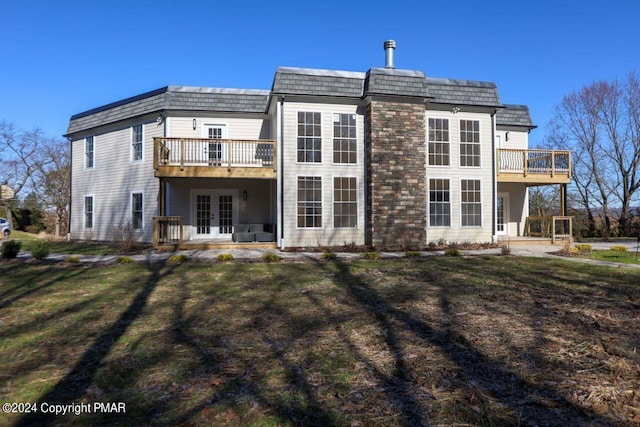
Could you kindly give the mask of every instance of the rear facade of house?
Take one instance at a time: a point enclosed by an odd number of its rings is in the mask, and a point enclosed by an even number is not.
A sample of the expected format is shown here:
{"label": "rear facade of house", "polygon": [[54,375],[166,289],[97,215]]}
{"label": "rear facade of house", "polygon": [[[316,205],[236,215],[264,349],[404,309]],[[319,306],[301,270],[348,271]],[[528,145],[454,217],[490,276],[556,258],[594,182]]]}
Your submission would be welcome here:
{"label": "rear facade of house", "polygon": [[386,43],[387,66],[362,72],[281,67],[276,70],[271,90],[230,89],[170,86],[80,113],[71,117],[67,134],[72,146],[72,194],[70,236],[75,239],[115,240],[126,230],[139,242],[170,243],[261,243],[283,248],[369,244],[381,248],[423,248],[431,242],[492,242],[503,236],[523,236],[528,213],[528,186],[568,183],[570,160],[567,153],[528,151],[528,134],[534,128],[526,106],[502,104],[494,83],[426,77],[422,71],[393,69],[393,44]]}

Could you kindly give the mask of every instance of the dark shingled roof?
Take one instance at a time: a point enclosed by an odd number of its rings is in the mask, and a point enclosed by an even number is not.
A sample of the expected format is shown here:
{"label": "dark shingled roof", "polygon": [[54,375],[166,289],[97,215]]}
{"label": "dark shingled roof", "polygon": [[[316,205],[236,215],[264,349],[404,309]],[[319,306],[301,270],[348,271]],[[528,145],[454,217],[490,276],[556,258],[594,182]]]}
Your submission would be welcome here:
{"label": "dark shingled roof", "polygon": [[282,67],[277,68],[272,88],[272,94],[310,95],[340,97],[361,97],[366,73],[302,68]]}
{"label": "dark shingled roof", "polygon": [[497,116],[497,124],[534,128],[526,106],[501,104],[495,83],[475,81],[431,78],[426,77],[422,71],[381,68],[371,68],[367,73],[303,68],[279,67],[276,71],[271,91],[261,90],[228,89],[178,86],[169,86],[89,110],[71,117],[67,133],[69,135],[103,125],[165,110],[229,112],[246,113],[265,113],[270,95],[298,95],[360,98],[369,95],[423,98],[430,103],[466,106],[496,107],[501,108]]}
{"label": "dark shingled roof", "polygon": [[502,107],[500,101],[495,83],[487,82],[434,78],[426,78],[429,95],[433,97],[432,102],[445,104],[483,106]]}
{"label": "dark shingled roof", "polygon": [[367,74],[367,78],[364,91],[366,95],[381,95],[404,96],[424,98],[428,97],[428,91],[425,82],[425,76],[422,71],[402,70],[383,68],[371,68]]}
{"label": "dark shingled roof", "polygon": [[190,87],[180,86],[170,86],[149,92],[77,114],[71,117],[67,133],[69,135],[83,130],[159,111],[166,110],[208,111],[255,113],[264,113],[269,95],[269,91],[259,90],[229,89]]}
{"label": "dark shingled roof", "polygon": [[520,105],[506,104],[504,109],[498,111],[496,118],[496,125],[511,126],[520,126],[532,129],[536,127],[532,122],[528,107],[525,105]]}

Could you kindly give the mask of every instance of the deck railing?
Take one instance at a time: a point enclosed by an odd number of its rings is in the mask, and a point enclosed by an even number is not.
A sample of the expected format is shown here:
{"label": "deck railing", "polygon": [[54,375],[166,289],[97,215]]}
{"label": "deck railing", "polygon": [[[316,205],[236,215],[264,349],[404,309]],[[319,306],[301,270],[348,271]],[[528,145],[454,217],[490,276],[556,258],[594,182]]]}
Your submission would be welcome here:
{"label": "deck railing", "polygon": [[183,218],[180,216],[161,216],[153,218],[153,244],[155,248],[161,245],[173,245],[178,247],[182,245],[183,241]]}
{"label": "deck railing", "polygon": [[270,168],[276,169],[276,158],[275,141],[269,140],[210,139],[204,138],[156,138],[154,140],[154,165],[156,169],[160,166],[177,166],[182,168],[190,166],[232,167],[247,167]]}
{"label": "deck railing", "polygon": [[549,216],[547,217],[527,217],[525,225],[525,235],[533,237],[542,237],[551,238],[553,244],[557,240],[566,240],[571,238],[572,234],[572,216]]}
{"label": "deck railing", "polygon": [[542,174],[551,176],[562,175],[570,177],[571,173],[571,152],[562,150],[520,149],[498,149],[498,173],[514,173],[527,175],[530,174]]}

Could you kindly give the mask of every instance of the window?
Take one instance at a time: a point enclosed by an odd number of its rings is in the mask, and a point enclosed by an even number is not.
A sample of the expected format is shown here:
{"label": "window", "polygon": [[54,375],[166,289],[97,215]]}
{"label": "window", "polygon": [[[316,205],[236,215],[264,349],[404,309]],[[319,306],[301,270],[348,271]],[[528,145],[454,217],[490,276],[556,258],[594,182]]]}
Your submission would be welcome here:
{"label": "window", "polygon": [[[227,159],[225,154],[226,150],[225,144],[218,142],[209,142],[205,148],[206,155],[209,165],[221,166],[223,161]],[[224,139],[226,136],[226,125],[205,125],[206,138],[213,139]]]}
{"label": "window", "polygon": [[321,177],[311,177],[305,176],[303,177],[298,177],[298,227],[303,228],[320,228],[322,225],[322,188]]}
{"label": "window", "polygon": [[134,229],[143,229],[143,193],[132,193],[132,205],[131,218],[132,225]]}
{"label": "window", "polygon": [[449,141],[449,119],[442,119],[430,118],[428,121],[429,126],[428,139],[428,164],[432,166],[447,166],[450,164],[449,155],[450,150]]}
{"label": "window", "polygon": [[140,123],[140,125],[136,125],[132,127],[132,161],[143,161],[143,127]]}
{"label": "window", "polygon": [[321,163],[321,147],[322,143],[321,132],[321,113],[317,112],[298,112],[298,117],[297,162]]}
{"label": "window", "polygon": [[333,116],[333,163],[356,163],[357,159],[356,155],[357,151],[356,126],[356,114],[339,114],[335,113]]}
{"label": "window", "polygon": [[357,201],[356,178],[350,177],[334,177],[334,188],[333,219],[335,228],[353,228],[357,227]]}
{"label": "window", "polygon": [[429,225],[432,227],[447,227],[451,226],[450,190],[450,183],[448,179],[429,179]]}
{"label": "window", "polygon": [[480,167],[480,122],[477,120],[460,120],[460,167]]}
{"label": "window", "polygon": [[91,136],[85,139],[85,167],[88,168],[93,168],[94,166],[94,138],[95,137]]}
{"label": "window", "polygon": [[93,210],[94,212],[93,196],[85,196],[84,204],[85,218],[85,228],[93,228]]}
{"label": "window", "polygon": [[481,211],[482,207],[481,200],[481,189],[480,180],[461,180],[461,227],[482,227],[482,216]]}

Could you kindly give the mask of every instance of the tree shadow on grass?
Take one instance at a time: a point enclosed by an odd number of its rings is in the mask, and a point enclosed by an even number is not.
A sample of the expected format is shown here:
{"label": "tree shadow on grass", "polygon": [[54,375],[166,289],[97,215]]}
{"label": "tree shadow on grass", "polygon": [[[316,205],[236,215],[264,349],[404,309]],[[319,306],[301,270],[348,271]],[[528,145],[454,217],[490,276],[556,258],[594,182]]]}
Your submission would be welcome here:
{"label": "tree shadow on grass", "polygon": [[[38,400],[36,406],[40,409],[43,403],[51,405],[62,405],[77,404],[79,400],[86,392],[103,361],[113,347],[126,332],[133,321],[140,316],[149,298],[161,279],[172,272],[172,268],[163,272],[164,265],[158,264],[148,264],[151,275],[144,286],[117,320],[97,338],[92,346],[85,351],[83,356],[53,388]],[[19,426],[48,425],[54,422],[56,415],[51,413],[46,413],[39,411],[24,415],[15,425]]]}
{"label": "tree shadow on grass", "polygon": [[[498,402],[511,413],[527,415],[527,419],[537,419],[543,424],[555,424],[559,422],[558,408],[562,408],[563,422],[574,425],[594,424],[603,425],[615,425],[613,421],[590,412],[572,403],[555,390],[538,386],[527,381],[507,368],[503,363],[493,360],[479,350],[456,329],[455,317],[447,303],[447,290],[443,288],[440,296],[443,315],[449,322],[435,327],[408,311],[395,308],[370,285],[351,272],[348,264],[338,262],[339,280],[354,300],[370,311],[377,320],[380,326],[386,330],[385,339],[389,348],[393,349],[397,370],[403,369],[402,345],[396,337],[401,331],[393,332],[400,324],[403,331],[411,333],[425,345],[438,347],[457,367],[462,376],[462,380],[475,385],[480,392],[478,396],[489,396],[491,400]],[[517,420],[505,418],[504,412],[492,412],[493,405],[484,405],[482,419],[489,423],[499,422],[508,424]],[[419,425],[427,420],[418,414],[405,412],[403,425]],[[411,381],[404,375],[397,375],[397,379],[404,385],[400,388],[402,396],[408,396],[411,402]],[[474,423],[479,421],[475,416],[464,419],[466,414],[462,413],[457,415],[461,421]],[[551,406],[546,407],[538,402],[552,402]]]}
{"label": "tree shadow on grass", "polygon": [[[190,298],[188,286],[182,288],[180,298],[175,301],[171,336],[176,343],[191,348],[198,357],[200,370],[218,379],[221,383],[216,389],[216,393],[204,405],[200,405],[183,414],[175,421],[181,423],[190,421],[209,406],[239,402],[246,398],[268,408],[279,421],[296,425],[309,425],[328,426],[336,424],[334,415],[324,407],[316,396],[314,388],[307,380],[302,362],[288,358],[286,352],[287,348],[297,337],[283,338],[270,336],[263,317],[265,313],[280,317],[290,317],[289,307],[284,307],[278,302],[280,298],[278,289],[272,293],[270,298],[260,303],[256,311],[257,315],[249,321],[259,332],[259,345],[267,351],[266,357],[262,357],[257,361],[243,354],[230,341],[234,338],[210,331],[204,338],[195,328],[185,310],[186,301]],[[287,384],[285,392],[280,399],[269,396],[266,380],[265,365],[273,362],[281,367]],[[295,279],[296,275],[280,275],[276,274],[271,285],[279,289],[288,289],[295,285],[290,281]],[[230,266],[226,276],[233,277],[233,269],[242,267]],[[211,304],[215,302],[213,297],[210,301],[202,301],[201,304]]]}

